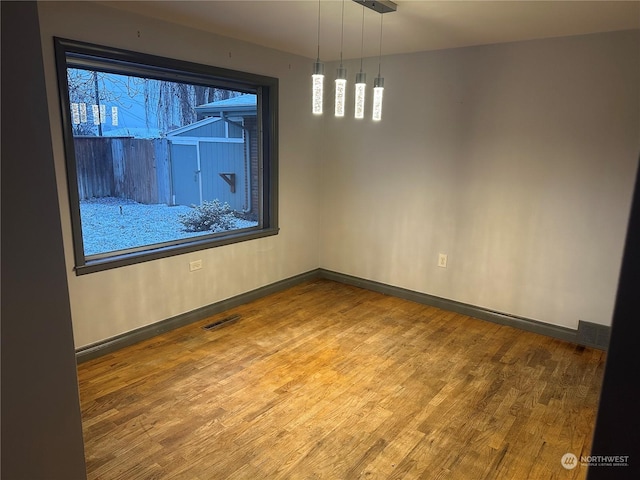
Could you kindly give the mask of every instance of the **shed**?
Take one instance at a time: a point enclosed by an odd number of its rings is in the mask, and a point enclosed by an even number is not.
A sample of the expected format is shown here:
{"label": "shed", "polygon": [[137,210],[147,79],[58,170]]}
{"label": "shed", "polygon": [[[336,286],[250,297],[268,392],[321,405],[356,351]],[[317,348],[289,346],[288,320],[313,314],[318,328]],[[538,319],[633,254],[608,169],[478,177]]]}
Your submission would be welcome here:
{"label": "shed", "polygon": [[257,147],[254,152],[253,145],[257,146],[256,111],[256,94],[245,94],[239,96],[206,104],[196,107],[199,116],[205,117],[198,121],[167,133],[171,162],[173,194],[173,203],[179,205],[198,205],[205,201],[217,199],[228,204],[235,210],[250,216],[257,215],[258,199],[257,170]]}

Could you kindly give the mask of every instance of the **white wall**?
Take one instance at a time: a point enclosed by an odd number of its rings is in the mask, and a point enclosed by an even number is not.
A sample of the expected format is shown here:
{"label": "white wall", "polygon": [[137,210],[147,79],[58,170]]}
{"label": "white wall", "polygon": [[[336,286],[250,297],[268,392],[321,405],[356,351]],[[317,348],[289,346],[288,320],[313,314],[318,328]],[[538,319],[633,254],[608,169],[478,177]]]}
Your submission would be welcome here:
{"label": "white wall", "polygon": [[[640,144],[640,37],[637,31],[525,42],[385,57],[382,66],[386,83],[383,121],[377,125],[368,120],[325,118],[327,131],[322,154],[322,197],[321,264],[323,268],[561,326],[577,328],[578,319],[610,325]],[[438,252],[448,253],[448,269],[436,267]],[[372,82],[378,62],[364,61]],[[347,66],[352,78],[358,67],[353,62]]]}
{"label": "white wall", "polygon": [[[190,29],[133,15],[89,2],[40,2],[39,9],[57,180],[59,191],[74,332],[76,347],[81,347],[255,289],[318,267],[318,169],[314,155],[319,137],[315,132],[320,123],[309,114],[309,74],[312,62],[303,58]],[[76,277],[73,271],[73,255],[62,138],[52,36],[68,38],[280,78],[280,106],[279,195],[280,234],[275,236]],[[195,259],[203,259],[203,270],[189,273],[188,262]]]}

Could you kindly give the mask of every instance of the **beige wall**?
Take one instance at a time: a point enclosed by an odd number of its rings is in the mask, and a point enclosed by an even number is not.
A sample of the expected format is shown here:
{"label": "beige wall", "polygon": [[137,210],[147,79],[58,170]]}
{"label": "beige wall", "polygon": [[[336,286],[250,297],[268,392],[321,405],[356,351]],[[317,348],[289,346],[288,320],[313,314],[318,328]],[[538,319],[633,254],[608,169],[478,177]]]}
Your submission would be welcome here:
{"label": "beige wall", "polygon": [[[637,31],[468,48],[382,58],[386,83],[383,122],[325,119],[327,131],[323,150],[321,264],[324,268],[515,315],[572,328],[581,320],[610,325],[640,144],[640,37]],[[448,253],[448,269],[436,267],[438,252]],[[371,81],[378,62],[364,61]],[[358,67],[352,63],[348,67],[352,75]]]}
{"label": "beige wall", "polygon": [[[76,347],[82,347],[319,267],[574,329],[579,319],[610,325],[640,141],[640,36],[636,31],[392,56],[382,59],[386,84],[383,122],[313,117],[309,111],[310,60],[194,30],[159,22],[90,3],[39,3],[52,129]],[[74,271],[52,43],[53,35],[272,76],[280,78],[280,235],[78,277]],[[201,257],[204,269],[190,274],[187,262]],[[450,256],[447,270],[435,266],[439,251]],[[366,58],[365,65],[371,84],[378,62]],[[359,62],[346,63],[352,78]]]}
{"label": "beige wall", "polygon": [[[59,191],[75,341],[77,348],[199,308],[318,267],[318,173],[314,154],[319,137],[315,131],[319,121],[308,114],[310,62],[306,59],[193,30],[125,13],[89,2],[41,2],[39,7],[54,151]],[[279,235],[82,276],[73,274],[73,256],[62,138],[53,51],[53,36],[68,38],[276,77],[280,78],[280,187],[279,210],[281,231]],[[203,259],[203,269],[190,274],[187,263],[195,259]]]}

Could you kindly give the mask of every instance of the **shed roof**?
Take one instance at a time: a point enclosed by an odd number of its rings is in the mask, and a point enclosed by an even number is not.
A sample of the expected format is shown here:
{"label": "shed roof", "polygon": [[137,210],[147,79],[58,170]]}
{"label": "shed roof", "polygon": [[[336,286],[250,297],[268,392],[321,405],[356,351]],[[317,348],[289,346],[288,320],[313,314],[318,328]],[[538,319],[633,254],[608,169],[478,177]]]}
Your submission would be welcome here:
{"label": "shed roof", "polygon": [[257,98],[256,94],[244,94],[227,99],[212,102],[195,107],[195,109],[198,113],[215,116],[221,116],[223,112],[227,116],[232,115],[247,116],[256,115],[257,107]]}

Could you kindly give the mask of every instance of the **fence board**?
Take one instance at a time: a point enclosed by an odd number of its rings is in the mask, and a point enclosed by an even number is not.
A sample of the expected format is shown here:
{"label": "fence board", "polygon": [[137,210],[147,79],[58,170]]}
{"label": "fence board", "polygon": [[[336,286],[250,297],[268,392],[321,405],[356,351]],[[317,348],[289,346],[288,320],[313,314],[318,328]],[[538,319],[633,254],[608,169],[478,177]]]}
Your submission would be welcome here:
{"label": "fence board", "polygon": [[124,137],[75,137],[77,175],[80,200],[95,197],[112,197],[125,198],[147,204],[164,203],[169,204],[171,190],[167,141],[166,139],[139,139]]}
{"label": "fence board", "polygon": [[157,197],[158,203],[171,204],[171,177],[170,173],[171,169],[169,154],[168,142],[166,138],[154,140],[154,152],[157,188]]}
{"label": "fence board", "polygon": [[111,147],[99,138],[85,137],[76,139],[75,145],[79,195],[81,199],[109,196],[114,188],[114,182],[111,151]]}
{"label": "fence board", "polygon": [[111,145],[111,149],[114,183],[114,187],[111,196],[125,198],[127,197],[124,193],[125,188],[124,184],[125,180],[125,156],[124,145],[121,139],[109,139],[108,141]]}

